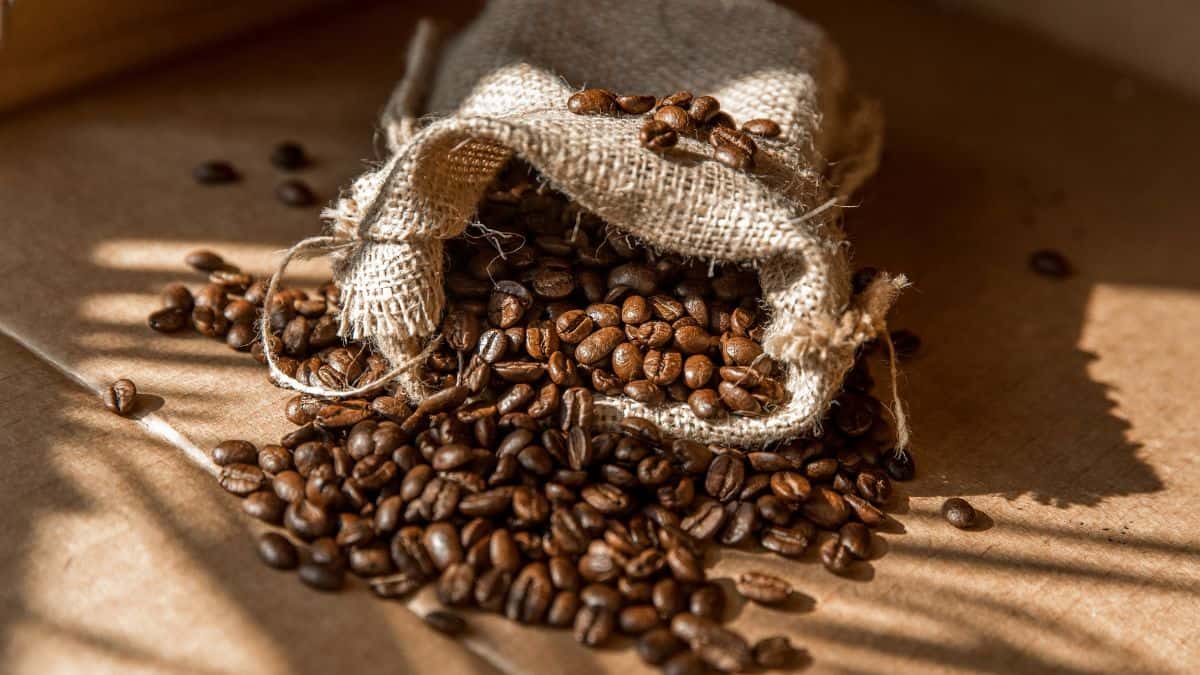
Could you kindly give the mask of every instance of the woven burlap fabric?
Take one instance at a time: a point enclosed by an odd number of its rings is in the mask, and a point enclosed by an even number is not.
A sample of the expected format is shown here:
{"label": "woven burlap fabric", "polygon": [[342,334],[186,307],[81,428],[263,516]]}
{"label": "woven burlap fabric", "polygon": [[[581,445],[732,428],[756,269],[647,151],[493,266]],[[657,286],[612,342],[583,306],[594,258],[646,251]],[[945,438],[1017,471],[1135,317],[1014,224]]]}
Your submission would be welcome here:
{"label": "woven burlap fabric", "polygon": [[[787,365],[788,402],[764,417],[700,421],[680,402],[651,407],[627,399],[602,397],[598,406],[607,421],[632,414],[653,420],[670,433],[702,441],[756,445],[801,434],[819,421],[852,361],[855,347],[877,333],[899,283],[891,283],[852,305],[846,246],[830,200],[846,194],[875,168],[880,142],[879,115],[848,94],[843,61],[820,29],[776,5],[754,0],[557,2],[553,0],[497,0],[449,44],[433,52],[426,43],[410,56],[409,71],[384,115],[383,129],[394,152],[383,166],[362,176],[327,214],[336,240],[335,276],[343,288],[342,333],[348,337],[371,340],[394,364],[412,356],[436,333],[444,307],[442,240],[463,234],[487,185],[514,154],[531,164],[551,185],[616,227],[661,251],[757,267],[769,320],[764,341],[767,352]],[[621,92],[663,94],[683,89],[715,96],[735,119],[772,118],[784,129],[780,138],[760,140],[754,172],[738,172],[711,160],[711,149],[701,140],[685,138],[669,153],[655,154],[638,145],[641,116],[602,117],[572,115],[564,107],[568,95],[587,85]],[[400,374],[401,387],[413,399],[423,395],[415,373]]]}

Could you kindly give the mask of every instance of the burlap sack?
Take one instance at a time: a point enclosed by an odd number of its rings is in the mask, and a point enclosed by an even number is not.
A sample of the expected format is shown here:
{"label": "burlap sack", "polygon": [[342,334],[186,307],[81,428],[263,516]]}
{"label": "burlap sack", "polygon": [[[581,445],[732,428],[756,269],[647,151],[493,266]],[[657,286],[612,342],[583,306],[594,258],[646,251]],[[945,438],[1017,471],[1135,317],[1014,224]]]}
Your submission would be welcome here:
{"label": "burlap sack", "polygon": [[[343,296],[342,335],[372,342],[391,361],[402,390],[415,400],[424,395],[412,369],[438,328],[444,305],[442,241],[463,234],[487,185],[515,152],[555,187],[608,222],[660,250],[757,267],[770,319],[763,342],[767,353],[787,365],[788,402],[764,417],[699,421],[682,402],[651,407],[622,397],[597,399],[604,421],[630,415],[648,418],[672,434],[701,441],[756,446],[803,433],[821,419],[861,343],[878,334],[903,279],[883,277],[852,302],[846,242],[838,225],[838,202],[875,169],[881,142],[880,114],[848,94],[844,64],[834,46],[818,28],[786,10],[761,0],[612,0],[584,2],[553,0],[493,0],[475,22],[440,51],[427,25],[422,27],[411,49],[408,70],[384,113],[382,127],[392,153],[383,166],[360,177],[327,214],[331,232],[298,244],[288,257],[331,253]],[[682,89],[715,96],[735,119],[772,118],[783,126],[780,138],[760,141],[754,173],[738,172],[711,160],[711,149],[699,140],[683,139],[674,151],[658,155],[639,146],[640,116],[604,117],[573,115],[564,106],[569,95],[583,86],[660,95]],[[341,393],[303,385],[277,372],[285,383],[315,394]]]}

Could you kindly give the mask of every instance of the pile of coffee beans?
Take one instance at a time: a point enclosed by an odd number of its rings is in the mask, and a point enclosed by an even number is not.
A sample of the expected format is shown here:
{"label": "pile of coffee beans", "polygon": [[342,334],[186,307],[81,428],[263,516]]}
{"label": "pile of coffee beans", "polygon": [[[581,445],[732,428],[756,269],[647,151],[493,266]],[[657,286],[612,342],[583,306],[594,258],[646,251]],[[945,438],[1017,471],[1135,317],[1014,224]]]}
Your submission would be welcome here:
{"label": "pile of coffee beans", "polygon": [[773,138],[782,133],[779,124],[771,119],[756,119],[746,122],[739,130],[735,121],[727,112],[722,111],[718,100],[711,96],[693,97],[692,92],[682,91],[659,98],[646,95],[618,95],[604,89],[592,88],[575,93],[568,99],[567,108],[573,113],[583,115],[650,114],[640,131],[639,140],[643,146],[654,151],[664,151],[676,145],[681,135],[707,140],[713,147],[713,158],[731,168],[748,171],[753,169],[757,146],[752,137]]}
{"label": "pile of coffee beans", "polygon": [[[501,613],[513,621],[567,628],[586,646],[606,645],[617,633],[635,637],[641,658],[674,674],[790,667],[805,656],[781,635],[752,642],[724,625],[727,597],[704,569],[707,549],[718,544],[798,559],[815,545],[827,570],[849,575],[872,553],[870,529],[886,525],[893,480],[912,477],[912,457],[890,451],[892,432],[870,392],[873,380],[861,365],[852,370],[820,437],[801,438],[766,449],[743,449],[668,437],[647,420],[627,416],[615,429],[600,429],[595,420],[596,395],[629,396],[651,404],[686,401],[700,417],[762,414],[784,399],[779,366],[762,354],[757,281],[749,271],[687,261],[646,249],[538,182],[526,166],[514,165],[500,177],[479,208],[479,224],[447,247],[447,306],[443,346],[429,356],[422,379],[434,392],[413,407],[387,385],[354,400],[327,400],[297,394],[283,412],[296,428],[274,443],[226,440],[211,450],[222,488],[242,498],[247,514],[282,529],[261,536],[257,550],[266,565],[297,570],[300,581],[323,592],[342,589],[349,571],[382,598],[403,597],[430,583],[445,606]],[[209,278],[196,292],[178,283],[168,287],[149,325],[164,332],[193,329],[264,361],[267,348],[296,379],[338,388],[373,383],[388,366],[364,344],[342,342],[336,335],[339,289],[330,283],[311,293],[291,287],[265,298],[265,285],[208,251],[196,251],[186,261]],[[787,580],[750,571],[735,579],[737,592],[755,603],[784,607],[794,592]],[[448,635],[470,630],[460,615],[437,611],[427,621]],[[263,311],[273,332],[264,346],[253,329]]]}

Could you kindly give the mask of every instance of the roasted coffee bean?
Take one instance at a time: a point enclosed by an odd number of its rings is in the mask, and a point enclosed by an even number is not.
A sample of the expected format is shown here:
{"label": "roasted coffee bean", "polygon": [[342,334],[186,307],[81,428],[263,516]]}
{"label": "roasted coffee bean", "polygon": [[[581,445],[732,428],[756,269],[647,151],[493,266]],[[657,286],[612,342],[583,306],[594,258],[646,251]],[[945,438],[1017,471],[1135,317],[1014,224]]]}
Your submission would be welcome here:
{"label": "roasted coffee bean", "polygon": [[[725,507],[727,516],[725,525],[719,537],[721,543],[728,546],[737,546],[750,539],[758,527],[758,513],[753,502],[731,502]],[[728,509],[733,506],[732,512]]]}
{"label": "roasted coffee bean", "polygon": [[281,523],[286,504],[274,493],[264,490],[259,490],[249,494],[242,503],[243,511],[252,517],[267,523],[277,525]]}
{"label": "roasted coffee bean", "polygon": [[512,572],[495,568],[484,571],[478,578],[474,590],[474,598],[477,605],[482,609],[489,611],[499,611],[503,609],[512,579]]}
{"label": "roasted coffee bean", "polygon": [[546,370],[545,364],[539,362],[517,361],[506,361],[493,364],[493,373],[504,381],[516,383],[528,383],[535,382],[545,374]]}
{"label": "roasted coffee bean", "polygon": [[294,142],[288,141],[277,144],[270,154],[270,163],[279,169],[291,171],[303,168],[308,165],[309,161],[307,156],[302,146]]}
{"label": "roasted coffee bean", "polygon": [[843,495],[843,499],[853,512],[856,517],[863,523],[870,526],[877,526],[882,524],[887,519],[883,512],[869,502],[853,494],[847,493]]}
{"label": "roasted coffee bean", "polygon": [[623,389],[623,393],[630,398],[636,401],[650,405],[656,405],[662,403],[665,398],[665,393],[659,386],[648,380],[642,379],[632,381],[626,384]]}
{"label": "roasted coffee bean", "polygon": [[882,470],[874,469],[863,469],[859,474],[855,482],[855,486],[859,495],[875,504],[885,504],[891,496],[891,483],[888,477]]}
{"label": "roasted coffee bean", "polygon": [[702,419],[712,419],[720,416],[725,411],[717,392],[712,389],[697,389],[690,394],[688,398],[688,405],[697,418]]}
{"label": "roasted coffee bean", "polygon": [[738,147],[730,144],[721,144],[716,147],[713,153],[713,158],[722,164],[732,169],[740,171],[751,171],[754,167],[754,157]]}
{"label": "roasted coffee bean", "polygon": [[220,485],[228,492],[241,496],[245,496],[257,490],[263,485],[264,475],[260,468],[251,464],[233,463],[223,467],[218,478]]}
{"label": "roasted coffee bean", "polygon": [[687,110],[696,123],[701,124],[709,122],[720,110],[720,105],[718,100],[710,96],[700,96],[693,99]]}
{"label": "roasted coffee bean", "polygon": [[625,383],[641,378],[643,373],[643,358],[640,348],[631,342],[623,342],[612,351],[612,372]]}
{"label": "roasted coffee bean", "polygon": [[1072,275],[1073,269],[1070,263],[1060,252],[1046,249],[1036,251],[1029,256],[1029,265],[1034,272],[1042,276],[1058,279],[1066,278]]}
{"label": "roasted coffee bean", "polygon": [[619,514],[627,510],[630,505],[630,497],[618,487],[605,483],[585,486],[582,490],[580,495],[588,505],[607,515]]}
{"label": "roasted coffee bean", "polygon": [[678,91],[670,95],[665,96],[658,101],[657,107],[672,105],[678,106],[685,109],[689,108],[693,99],[692,93],[688,91]]}
{"label": "roasted coffee bean", "polygon": [[575,288],[575,278],[570,270],[553,267],[541,267],[531,280],[531,286],[534,292],[538,297],[551,300],[557,300],[567,297]]}
{"label": "roasted coffee bean", "polygon": [[705,576],[703,568],[695,555],[689,550],[682,546],[676,546],[667,551],[666,562],[673,576],[682,583],[698,583],[704,580]]}
{"label": "roasted coffee bean", "polygon": [[960,498],[951,498],[946,500],[942,506],[941,511],[944,518],[952,525],[960,529],[968,529],[974,525],[976,518],[976,511],[967,501]]}
{"label": "roasted coffee bean", "polygon": [[663,675],[705,675],[710,672],[708,665],[697,653],[690,651],[685,651],[671,656],[663,665],[662,669]]}
{"label": "roasted coffee bean", "polygon": [[668,619],[678,612],[683,610],[685,597],[678,582],[672,578],[666,578],[656,581],[652,589],[651,601],[661,618]]}
{"label": "roasted coffee bean", "polygon": [[434,566],[439,570],[443,571],[453,564],[463,561],[464,554],[458,533],[451,524],[444,522],[431,524],[425,531],[422,538],[422,544]]}
{"label": "roasted coffee bean", "polygon": [[681,522],[681,526],[689,535],[698,540],[708,540],[715,536],[724,524],[726,519],[726,511],[720,503],[710,500],[704,500]]}
{"label": "roasted coffee bean", "polygon": [[573,626],[580,611],[582,604],[577,593],[569,590],[560,590],[554,596],[546,615],[546,623],[551,626],[564,628]]}
{"label": "roasted coffee bean", "polygon": [[743,460],[734,454],[728,453],[716,456],[712,461],[708,469],[705,480],[705,488],[709,495],[723,502],[733,499],[741,488],[745,478],[745,466]]}
{"label": "roasted coffee bean", "polygon": [[435,610],[425,614],[423,618],[426,624],[435,630],[441,633],[452,637],[460,635],[467,631],[467,622],[460,616],[447,611]]}
{"label": "roasted coffee bean", "polygon": [[743,124],[741,129],[743,132],[766,138],[773,138],[779,136],[781,132],[781,128],[775,121],[770,119],[757,118],[748,121]]}
{"label": "roasted coffee bean", "polygon": [[685,384],[692,389],[700,389],[706,386],[712,378],[714,371],[714,365],[708,357],[702,354],[693,354],[687,358],[683,365],[683,375]]}
{"label": "roasted coffee bean", "polygon": [[662,122],[679,134],[690,135],[695,132],[695,122],[685,109],[677,105],[666,105],[658,108],[655,112],[653,118],[656,121]]}
{"label": "roasted coffee bean", "polygon": [[309,206],[315,203],[316,198],[311,189],[303,182],[298,180],[290,179],[280,182],[275,189],[275,194],[279,201],[286,205],[296,207],[304,207]]}
{"label": "roasted coffee bean", "polygon": [[790,596],[792,592],[791,584],[779,577],[765,573],[752,571],[739,574],[735,581],[735,587],[740,595],[761,604],[776,605],[785,602]]}
{"label": "roasted coffee bean", "polygon": [[240,177],[231,164],[225,161],[217,160],[211,160],[195,166],[192,171],[192,176],[197,183],[208,185],[226,184],[237,181]]}
{"label": "roasted coffee bean", "polygon": [[316,590],[325,591],[338,591],[344,586],[344,573],[340,566],[310,562],[299,566],[299,577],[302,582]]}
{"label": "roasted coffee bean", "polygon": [[236,463],[258,465],[258,450],[250,442],[242,440],[225,440],[214,447],[211,454],[213,462],[219,466],[225,466]]}
{"label": "roasted coffee bean", "polygon": [[274,532],[270,532],[259,536],[257,549],[260,558],[266,565],[278,569],[295,569],[299,563],[299,555],[294,545],[286,537]]}
{"label": "roasted coffee bean", "polygon": [[770,477],[770,488],[777,497],[787,503],[793,504],[803,502],[809,495],[812,489],[808,480],[798,473],[791,471],[777,471]]}
{"label": "roasted coffee bean", "polygon": [[575,618],[573,635],[577,641],[588,646],[598,646],[607,640],[613,633],[616,622],[614,611],[607,608],[591,605],[584,605],[578,612]]}
{"label": "roasted coffee bean", "polygon": [[833,413],[834,421],[840,431],[849,436],[861,436],[869,430],[874,422],[876,416],[874,399],[861,395],[844,394],[838,400]]}
{"label": "roasted coffee bean", "polygon": [[349,550],[349,565],[352,572],[357,575],[363,577],[377,576],[389,573],[393,570],[392,563],[388,551],[381,546],[368,546],[364,547],[354,546]]}
{"label": "roasted coffee bean", "polygon": [[541,622],[546,613],[554,593],[553,587],[545,564],[540,562],[531,562],[522,569],[510,587],[505,606],[505,614],[512,620],[533,624]]}
{"label": "roasted coffee bean", "polygon": [[841,494],[829,488],[819,486],[814,488],[808,498],[801,507],[802,513],[807,518],[818,526],[826,529],[835,530],[848,520],[850,514],[850,510]]}
{"label": "roasted coffee bean", "polygon": [[825,568],[831,572],[841,575],[849,572],[853,563],[853,556],[848,548],[841,545],[839,538],[835,537],[825,541],[820,548],[820,559]]}
{"label": "roasted coffee bean", "polygon": [[450,564],[442,573],[437,584],[437,594],[439,599],[443,604],[451,607],[468,605],[473,597],[474,586],[476,577],[475,570],[470,564],[463,562]]}
{"label": "roasted coffee bean", "polygon": [[156,311],[149,315],[148,322],[149,327],[157,332],[168,333],[173,333],[185,328],[188,324],[192,310],[186,310],[180,307],[169,307]]}
{"label": "roasted coffee bean", "polygon": [[755,501],[756,509],[761,516],[766,520],[777,525],[785,525],[791,520],[792,512],[787,503],[780,499],[772,493],[759,496]]}
{"label": "roasted coffee bean", "polygon": [[912,479],[915,473],[915,463],[911,453],[906,450],[895,449],[883,452],[884,467],[888,474],[893,480],[902,481],[907,481]]}
{"label": "roasted coffee bean", "polygon": [[871,548],[870,531],[864,524],[855,522],[849,522],[842,526],[839,532],[839,543],[858,559],[865,559],[869,557]]}
{"label": "roasted coffee bean", "polygon": [[721,381],[717,390],[721,401],[736,415],[756,416],[762,413],[761,404],[744,388],[727,381]]}
{"label": "roasted coffee bean", "polygon": [[567,102],[567,107],[570,112],[581,115],[615,115],[619,113],[618,100],[614,98],[611,92],[601,89],[586,89],[572,95]]}
{"label": "roasted coffee bean", "polygon": [[813,535],[807,528],[800,526],[787,527],[781,526],[772,526],[763,529],[760,541],[764,548],[787,557],[800,557],[807,548]]}
{"label": "roasted coffee bean", "polygon": [[756,143],[750,136],[743,132],[734,129],[722,127],[714,127],[710,133],[709,139],[711,144],[718,149],[723,146],[732,146],[752,160],[757,151]]}
{"label": "roasted coffee bean", "polygon": [[784,636],[772,636],[759,640],[753,647],[754,664],[764,668],[781,669],[794,665],[801,653],[792,645],[788,637]]}
{"label": "roasted coffee bean", "polygon": [[688,611],[695,615],[715,621],[721,621],[725,611],[725,596],[721,588],[714,584],[705,584],[691,593],[688,600]]}
{"label": "roasted coffee bean", "polygon": [[617,625],[622,633],[629,635],[640,635],[656,627],[659,623],[659,617],[654,607],[648,604],[639,604],[625,607],[621,609],[617,617]]}
{"label": "roasted coffee bean", "polygon": [[663,151],[675,146],[678,142],[678,133],[667,122],[656,119],[650,119],[645,122],[639,133],[639,139],[643,147],[655,151]]}
{"label": "roasted coffee bean", "polygon": [[663,386],[671,384],[683,373],[683,357],[678,351],[670,350],[665,351],[651,350],[646,354],[643,364],[643,369],[648,380],[656,385]]}
{"label": "roasted coffee bean", "polygon": [[163,308],[176,308],[190,313],[194,306],[194,300],[192,295],[188,288],[182,283],[173,283],[166,286],[163,291],[161,296]]}
{"label": "roasted coffee bean", "polygon": [[655,107],[656,100],[654,96],[644,95],[624,95],[616,97],[616,101],[622,112],[635,115],[642,114],[648,112]]}
{"label": "roasted coffee bean", "polygon": [[393,562],[398,570],[414,578],[430,578],[438,569],[424,543],[424,534],[420,527],[408,526],[400,529],[392,539],[390,549]]}
{"label": "roasted coffee bean", "polygon": [[135,383],[131,380],[122,378],[116,381],[107,387],[103,393],[103,402],[107,409],[119,415],[128,416],[134,409],[137,396],[137,389]]}
{"label": "roasted coffee bean", "polygon": [[724,672],[740,672],[748,668],[753,662],[753,656],[749,646],[741,636],[727,629],[710,619],[688,613],[680,613],[671,620],[671,630],[675,635],[689,644],[694,652],[711,666]]}
{"label": "roasted coffee bean", "polygon": [[605,327],[596,331],[584,339],[575,348],[575,358],[581,362],[590,365],[598,364],[611,354],[614,349],[623,341],[624,336],[622,331],[615,327]]}

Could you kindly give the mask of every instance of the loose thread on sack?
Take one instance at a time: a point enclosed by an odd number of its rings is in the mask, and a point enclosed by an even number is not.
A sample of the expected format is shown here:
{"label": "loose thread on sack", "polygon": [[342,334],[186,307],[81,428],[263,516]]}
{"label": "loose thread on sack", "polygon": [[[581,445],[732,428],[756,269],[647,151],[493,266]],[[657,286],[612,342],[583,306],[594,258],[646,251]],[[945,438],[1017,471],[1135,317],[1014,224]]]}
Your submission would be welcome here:
{"label": "loose thread on sack", "polygon": [[884,322],[881,329],[882,337],[887,347],[892,401],[891,412],[895,420],[896,428],[896,445],[894,452],[898,455],[907,449],[910,438],[910,432],[906,413],[899,395],[898,386],[899,376],[896,353],[887,326]]}
{"label": "loose thread on sack", "polygon": [[[434,337],[420,353],[401,362],[389,371],[370,383],[347,390],[337,390],[321,386],[307,385],[286,374],[279,367],[270,344],[271,332],[269,311],[264,311],[260,320],[260,338],[265,359],[272,379],[282,385],[294,390],[321,397],[336,398],[358,395],[372,390],[423,363],[441,341],[441,336]],[[267,304],[275,297],[280,281],[288,265],[295,259],[307,259],[338,252],[356,246],[357,242],[345,242],[329,236],[315,236],[303,240],[287,250],[271,277],[266,294]]]}

